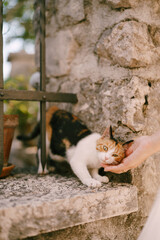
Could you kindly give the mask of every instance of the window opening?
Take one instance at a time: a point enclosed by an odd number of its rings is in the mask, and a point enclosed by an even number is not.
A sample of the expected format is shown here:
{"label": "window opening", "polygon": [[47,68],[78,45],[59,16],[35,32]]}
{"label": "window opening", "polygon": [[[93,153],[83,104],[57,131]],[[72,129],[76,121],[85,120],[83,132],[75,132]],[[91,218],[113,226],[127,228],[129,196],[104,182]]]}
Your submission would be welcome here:
{"label": "window opening", "polygon": [[40,90],[38,91],[18,90],[8,90],[4,89],[3,78],[3,32],[2,34],[3,26],[3,2],[4,1],[0,0],[0,174],[1,174],[3,166],[3,101],[5,100],[9,100],[32,101],[38,101],[40,102],[40,106],[41,138],[41,154],[42,164],[43,168],[46,162],[46,142],[45,138],[46,132],[45,115],[46,109],[46,102],[66,102],[75,103],[77,102],[77,98],[76,94],[68,93],[62,93],[46,92],[46,82],[45,61],[46,63],[45,56],[45,0],[39,0],[40,14],[40,27],[39,25],[40,33]]}

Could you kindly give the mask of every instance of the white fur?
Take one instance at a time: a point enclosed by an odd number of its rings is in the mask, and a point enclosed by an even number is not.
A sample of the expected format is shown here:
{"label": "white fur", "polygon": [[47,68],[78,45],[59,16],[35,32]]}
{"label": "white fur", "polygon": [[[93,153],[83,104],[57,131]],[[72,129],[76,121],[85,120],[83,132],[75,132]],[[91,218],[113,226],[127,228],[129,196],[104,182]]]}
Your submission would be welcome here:
{"label": "white fur", "polygon": [[42,174],[43,172],[43,170],[41,160],[41,149],[38,149],[38,174]]}
{"label": "white fur", "polygon": [[[38,174],[44,174],[48,173],[47,166],[47,165],[46,163],[43,170],[41,158],[41,150],[39,147],[38,152],[38,172],[37,170]],[[47,134],[46,135],[46,158],[48,156],[49,150],[49,142]]]}
{"label": "white fur", "polygon": [[[107,182],[109,181],[108,177],[103,177],[99,175],[98,170],[101,166],[100,163],[103,162],[103,158],[96,149],[96,142],[101,136],[101,135],[97,133],[93,133],[79,141],[77,145],[69,148],[66,153],[66,159],[68,161],[73,171],[76,175],[81,181],[84,184],[90,187],[100,187],[102,182],[108,183]],[[48,150],[47,151],[47,152],[51,158],[51,159],[59,161],[66,160],[62,156],[52,154],[51,150],[49,148],[49,143],[47,140],[46,146]],[[41,161],[39,161],[39,166],[38,173],[41,173],[42,171]],[[38,150],[38,156],[40,160],[40,150]]]}
{"label": "white fur", "polygon": [[44,168],[43,170],[41,159],[41,149],[38,149],[38,172],[37,170],[38,174],[47,174],[48,172],[47,167],[47,163],[44,167]]}
{"label": "white fur", "polygon": [[105,182],[107,183],[109,181],[107,177],[103,177],[98,174],[98,170],[100,167],[100,161],[99,161],[97,152],[96,147],[96,141],[100,138],[100,134],[96,133],[92,133],[92,134],[86,137],[79,141],[76,147],[71,147],[71,148],[67,150],[67,159],[70,164],[73,171],[76,175],[81,181],[84,184],[90,187],[99,187],[101,186],[101,182]]}
{"label": "white fur", "polygon": [[50,149],[49,150],[49,155],[51,159],[59,162],[62,162],[66,160],[67,159],[59,155],[53,154],[52,153]]}
{"label": "white fur", "polygon": [[110,149],[106,152],[98,152],[98,157],[101,163],[106,164],[117,164],[117,162],[116,162],[114,157],[112,156],[115,150],[115,146],[114,148]]}

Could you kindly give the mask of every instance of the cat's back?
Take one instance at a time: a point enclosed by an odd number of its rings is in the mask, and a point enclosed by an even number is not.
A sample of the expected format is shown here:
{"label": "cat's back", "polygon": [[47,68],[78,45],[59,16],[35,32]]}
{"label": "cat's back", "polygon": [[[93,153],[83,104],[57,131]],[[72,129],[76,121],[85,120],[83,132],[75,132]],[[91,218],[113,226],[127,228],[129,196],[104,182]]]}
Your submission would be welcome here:
{"label": "cat's back", "polygon": [[83,146],[87,148],[89,150],[92,148],[96,149],[96,141],[102,136],[98,133],[91,133],[91,134],[82,139],[78,144],[79,146]]}
{"label": "cat's back", "polygon": [[52,129],[53,133],[53,134],[62,139],[67,139],[70,143],[71,145],[75,145],[83,138],[91,134],[91,132],[87,127],[78,117],[71,113],[64,110],[58,109],[52,114],[52,116],[50,120],[50,125]]}
{"label": "cat's back", "polygon": [[78,117],[71,113],[61,109],[57,109],[50,115],[51,117],[49,123],[49,128],[51,129],[50,140],[50,148],[52,152],[62,156],[66,155],[66,150],[72,147],[72,146],[76,146],[80,140],[91,134],[91,132],[87,127]]}

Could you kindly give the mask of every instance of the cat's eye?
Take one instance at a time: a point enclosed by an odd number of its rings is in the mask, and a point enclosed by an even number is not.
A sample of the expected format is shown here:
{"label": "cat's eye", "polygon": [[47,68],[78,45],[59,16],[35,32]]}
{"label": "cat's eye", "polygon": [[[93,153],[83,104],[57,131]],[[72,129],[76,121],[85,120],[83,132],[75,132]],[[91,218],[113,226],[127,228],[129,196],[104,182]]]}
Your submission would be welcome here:
{"label": "cat's eye", "polygon": [[103,146],[104,151],[108,151],[108,147],[107,146]]}
{"label": "cat's eye", "polygon": [[118,157],[118,155],[116,154],[111,155],[114,157]]}

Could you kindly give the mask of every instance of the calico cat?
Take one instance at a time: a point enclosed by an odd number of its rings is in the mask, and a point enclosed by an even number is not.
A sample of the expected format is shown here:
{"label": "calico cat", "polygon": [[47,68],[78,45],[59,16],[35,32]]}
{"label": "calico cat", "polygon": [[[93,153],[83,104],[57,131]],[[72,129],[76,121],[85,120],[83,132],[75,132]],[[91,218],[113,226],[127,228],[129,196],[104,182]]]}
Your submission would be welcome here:
{"label": "calico cat", "polygon": [[[106,183],[109,181],[108,177],[99,175],[98,171],[102,164],[118,164],[125,156],[125,150],[122,144],[113,138],[112,128],[107,128],[102,136],[98,133],[92,133],[82,122],[78,117],[64,110],[59,109],[55,106],[53,106],[46,112],[46,152],[52,160],[61,161],[67,160],[76,176],[80,179],[82,183],[90,187],[100,187],[102,182]],[[27,136],[22,135],[17,137],[21,141],[30,140],[34,138],[40,134],[40,124],[37,125],[31,134]],[[38,173],[43,173],[42,165],[40,160],[41,154],[40,143],[38,149]],[[46,166],[44,172],[47,172]]]}
{"label": "calico cat", "polygon": [[132,140],[131,140],[124,144],[121,143],[123,142],[118,142],[118,140],[113,137],[113,133],[111,125],[109,129],[108,127],[103,134],[102,137],[97,140],[96,144],[96,148],[98,152],[98,157],[101,163],[105,164],[109,164],[116,165],[120,163],[125,156],[125,152],[127,149],[128,144],[129,144],[134,141]]}

